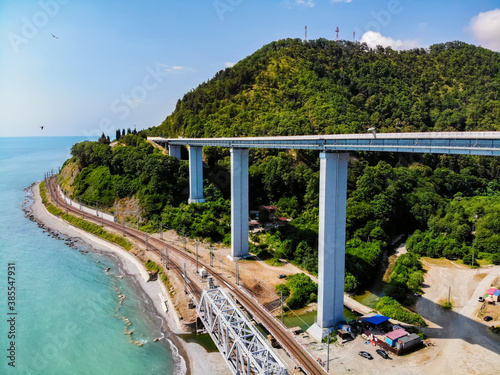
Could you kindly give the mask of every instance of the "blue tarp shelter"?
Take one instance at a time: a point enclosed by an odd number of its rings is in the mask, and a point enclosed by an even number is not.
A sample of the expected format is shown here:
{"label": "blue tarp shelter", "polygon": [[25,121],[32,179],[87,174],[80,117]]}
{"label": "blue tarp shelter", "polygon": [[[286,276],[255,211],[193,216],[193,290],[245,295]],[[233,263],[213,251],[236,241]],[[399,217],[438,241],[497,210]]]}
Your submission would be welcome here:
{"label": "blue tarp shelter", "polygon": [[389,318],[385,316],[378,314],[377,314],[373,316],[365,319],[365,322],[372,323],[370,324],[378,325],[385,322],[389,320]]}

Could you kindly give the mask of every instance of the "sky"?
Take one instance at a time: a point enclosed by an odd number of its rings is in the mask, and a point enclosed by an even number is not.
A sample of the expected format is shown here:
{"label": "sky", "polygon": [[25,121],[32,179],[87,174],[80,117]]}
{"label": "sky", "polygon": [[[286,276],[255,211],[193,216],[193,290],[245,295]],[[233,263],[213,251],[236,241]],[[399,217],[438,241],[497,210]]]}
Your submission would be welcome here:
{"label": "sky", "polygon": [[116,129],[142,129],[158,125],[175,109],[176,102],[186,93],[212,78],[218,71],[231,66],[270,42],[286,38],[305,38],[305,25],[308,40],[320,38],[335,40],[338,26],[340,39],[362,41],[373,47],[379,44],[401,50],[458,40],[500,52],[500,0],[254,0],[148,0],[144,1],[114,0],[0,0],[0,136],[98,136],[104,133],[113,139]]}

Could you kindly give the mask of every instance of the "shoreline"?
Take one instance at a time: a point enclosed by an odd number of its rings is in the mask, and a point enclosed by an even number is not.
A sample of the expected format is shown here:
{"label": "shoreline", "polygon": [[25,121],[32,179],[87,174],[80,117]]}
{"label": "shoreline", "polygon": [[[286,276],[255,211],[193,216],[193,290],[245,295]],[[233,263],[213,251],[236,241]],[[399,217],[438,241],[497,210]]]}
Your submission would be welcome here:
{"label": "shoreline", "polygon": [[[173,374],[181,373],[189,375],[201,374],[205,375],[227,373],[228,369],[219,352],[209,354],[200,344],[184,342],[178,335],[184,333],[176,324],[175,309],[171,310],[172,302],[168,293],[159,278],[155,281],[147,281],[149,276],[141,261],[124,249],[118,246],[73,226],[62,219],[50,214],[42,203],[39,191],[39,182],[36,182],[24,190],[31,191],[31,196],[27,195],[23,208],[26,217],[35,222],[42,229],[47,231],[56,239],[63,239],[68,246],[75,248],[80,246],[91,252],[108,257],[117,267],[117,274],[128,278],[129,286],[134,289],[141,304],[159,328],[158,337],[172,354],[173,362]],[[165,300],[169,305],[167,313],[163,308]],[[31,205],[26,206],[26,201],[31,201]],[[224,368],[220,366],[221,361]]]}

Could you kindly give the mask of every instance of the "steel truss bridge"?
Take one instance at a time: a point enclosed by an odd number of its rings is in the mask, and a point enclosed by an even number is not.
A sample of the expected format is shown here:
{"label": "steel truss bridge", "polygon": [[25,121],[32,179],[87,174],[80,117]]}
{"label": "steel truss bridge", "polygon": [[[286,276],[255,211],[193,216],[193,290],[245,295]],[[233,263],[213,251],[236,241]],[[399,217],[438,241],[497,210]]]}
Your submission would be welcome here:
{"label": "steel truss bridge", "polygon": [[225,292],[220,287],[203,291],[200,301],[197,306],[197,311],[200,318],[229,367],[234,374],[284,375],[288,373],[286,367],[273,350]]}

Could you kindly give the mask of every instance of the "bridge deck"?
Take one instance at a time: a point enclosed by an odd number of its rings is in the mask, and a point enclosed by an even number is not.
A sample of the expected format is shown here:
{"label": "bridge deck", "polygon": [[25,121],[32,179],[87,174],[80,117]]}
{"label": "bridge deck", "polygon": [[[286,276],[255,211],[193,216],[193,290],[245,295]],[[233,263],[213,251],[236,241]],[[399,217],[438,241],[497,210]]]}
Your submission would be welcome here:
{"label": "bridge deck", "polygon": [[427,153],[484,155],[500,156],[500,132],[429,132],[427,133],[391,133],[357,134],[319,135],[295,136],[262,137],[212,138],[174,138],[152,137],[147,138],[157,143],[172,145],[207,146],[238,148],[268,148],[291,149],[306,149],[322,151],[369,151]]}

